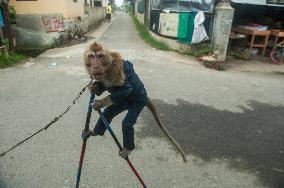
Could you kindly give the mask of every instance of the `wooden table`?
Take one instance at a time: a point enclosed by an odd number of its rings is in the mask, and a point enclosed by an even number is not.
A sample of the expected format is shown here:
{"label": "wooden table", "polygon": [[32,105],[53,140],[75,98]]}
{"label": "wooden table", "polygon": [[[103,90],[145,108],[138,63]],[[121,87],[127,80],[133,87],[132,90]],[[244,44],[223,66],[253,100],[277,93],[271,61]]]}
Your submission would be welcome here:
{"label": "wooden table", "polygon": [[236,27],[232,29],[234,32],[243,34],[247,36],[247,47],[248,45],[251,51],[252,51],[253,48],[257,48],[261,49],[261,55],[264,56],[265,54],[268,42],[269,34],[270,36],[270,31],[266,30],[253,30],[237,27]]}
{"label": "wooden table", "polygon": [[273,47],[273,51],[277,46],[277,45],[279,42],[280,41],[281,43],[280,39],[284,40],[284,30],[271,30],[270,36],[271,36],[275,37]]}

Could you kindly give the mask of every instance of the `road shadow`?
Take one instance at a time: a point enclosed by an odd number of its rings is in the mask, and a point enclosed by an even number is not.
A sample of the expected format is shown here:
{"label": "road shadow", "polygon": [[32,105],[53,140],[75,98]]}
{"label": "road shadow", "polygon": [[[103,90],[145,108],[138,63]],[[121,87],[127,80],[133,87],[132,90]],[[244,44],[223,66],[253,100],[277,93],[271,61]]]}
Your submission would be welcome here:
{"label": "road shadow", "polygon": [[3,181],[0,177],[0,187],[3,188],[7,188],[7,185],[5,181]]}
{"label": "road shadow", "polygon": [[[280,171],[284,169],[284,106],[274,106],[267,104],[251,101],[249,105],[250,109],[244,107],[242,113],[237,113],[225,110],[218,110],[212,107],[205,106],[200,104],[193,104],[182,100],[178,100],[176,105],[172,104],[168,104],[160,100],[153,100],[161,117],[162,121],[184,150],[186,154],[191,154],[208,162],[215,159],[227,159],[231,168],[248,171],[256,174],[256,175],[265,186],[279,188],[284,188],[284,174]],[[148,137],[161,137],[162,133],[157,128],[154,124],[154,120],[148,110],[144,110],[142,114],[142,120],[145,125],[141,130],[136,132],[137,137],[143,138]]]}
{"label": "road shadow", "polygon": [[[0,170],[0,188],[7,188],[8,187],[6,181],[5,183],[3,176],[2,178],[2,173]],[[1,168],[1,164],[0,166]]]}

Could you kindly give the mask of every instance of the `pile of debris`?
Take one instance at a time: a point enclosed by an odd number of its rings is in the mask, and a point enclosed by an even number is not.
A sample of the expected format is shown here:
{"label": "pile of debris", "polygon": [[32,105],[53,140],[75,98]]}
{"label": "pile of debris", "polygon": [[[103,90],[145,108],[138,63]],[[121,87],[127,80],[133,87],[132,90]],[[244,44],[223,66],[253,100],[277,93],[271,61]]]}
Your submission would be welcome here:
{"label": "pile of debris", "polygon": [[217,60],[217,59],[216,55],[212,55],[208,56],[203,56],[198,58],[199,61],[203,63],[205,67],[221,71],[221,70],[225,70],[224,67],[224,63]]}

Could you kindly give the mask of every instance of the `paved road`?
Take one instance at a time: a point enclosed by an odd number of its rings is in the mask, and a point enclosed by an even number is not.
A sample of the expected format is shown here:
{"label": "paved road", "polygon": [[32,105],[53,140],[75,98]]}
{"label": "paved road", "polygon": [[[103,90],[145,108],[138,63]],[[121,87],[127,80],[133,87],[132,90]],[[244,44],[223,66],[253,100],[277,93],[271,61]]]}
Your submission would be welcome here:
{"label": "paved road", "polygon": [[[153,49],[144,43],[136,32],[129,16],[118,12],[111,23],[106,23],[90,35],[106,45],[110,49],[120,52],[124,58],[133,62],[136,69],[148,90],[149,95],[154,101],[165,124],[187,153],[188,163],[183,163],[182,158],[159,132],[149,111],[145,109],[136,124],[136,150],[131,154],[131,159],[147,184],[149,188],[203,188],[207,187],[234,188],[284,187],[284,115],[284,78],[282,72],[265,72],[228,71],[220,72],[204,68],[192,58],[181,56],[173,52],[164,52]],[[1,152],[41,128],[69,105],[80,90],[88,81],[88,77],[81,63],[83,51],[88,44],[86,43],[66,48],[50,50],[36,58],[37,63],[30,62],[19,66],[0,70],[0,148]],[[80,132],[84,125],[88,96],[86,92],[71,111],[53,126],[46,131],[0,159],[0,188],[70,188],[74,186],[81,143]],[[84,164],[81,181],[81,188],[104,188],[130,188],[141,187],[123,159],[117,156],[118,151],[109,134],[101,138],[89,139]],[[121,123],[124,113],[113,120],[112,125],[119,138],[121,138]],[[98,115],[94,113],[92,122],[97,119]]]}

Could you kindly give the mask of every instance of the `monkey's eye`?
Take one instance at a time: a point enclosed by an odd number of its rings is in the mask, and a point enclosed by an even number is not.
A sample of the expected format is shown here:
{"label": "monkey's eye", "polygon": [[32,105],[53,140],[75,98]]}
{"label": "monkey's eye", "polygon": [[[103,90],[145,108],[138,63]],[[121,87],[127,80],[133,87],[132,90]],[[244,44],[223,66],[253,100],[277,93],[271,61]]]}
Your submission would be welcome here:
{"label": "monkey's eye", "polygon": [[93,59],[94,57],[95,56],[91,54],[89,55],[88,56],[89,59]]}
{"label": "monkey's eye", "polygon": [[95,56],[99,59],[104,58],[104,55],[102,54],[98,54]]}

